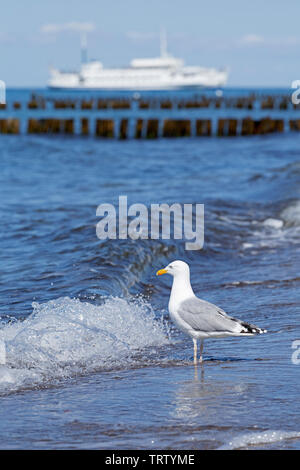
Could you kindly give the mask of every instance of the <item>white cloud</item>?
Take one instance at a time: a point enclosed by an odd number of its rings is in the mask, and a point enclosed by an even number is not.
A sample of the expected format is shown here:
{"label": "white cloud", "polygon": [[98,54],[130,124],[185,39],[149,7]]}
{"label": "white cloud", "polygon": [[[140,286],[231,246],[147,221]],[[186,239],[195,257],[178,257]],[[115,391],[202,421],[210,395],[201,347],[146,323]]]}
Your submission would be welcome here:
{"label": "white cloud", "polygon": [[263,43],[264,42],[264,38],[262,36],[255,34],[248,34],[244,36],[243,36],[241,40],[241,41],[243,44],[247,44],[251,45],[254,44],[254,45]]}
{"label": "white cloud", "polygon": [[40,29],[41,32],[47,34],[54,34],[64,32],[91,32],[95,30],[95,26],[93,23],[89,22],[67,22],[69,23],[55,24],[47,24],[43,25]]}
{"label": "white cloud", "polygon": [[288,48],[298,46],[300,45],[300,37],[293,36],[279,37],[264,37],[260,35],[254,34],[248,34],[239,39],[236,45],[240,47],[243,46],[259,46],[263,45],[265,47],[272,48],[276,47],[277,48]]}

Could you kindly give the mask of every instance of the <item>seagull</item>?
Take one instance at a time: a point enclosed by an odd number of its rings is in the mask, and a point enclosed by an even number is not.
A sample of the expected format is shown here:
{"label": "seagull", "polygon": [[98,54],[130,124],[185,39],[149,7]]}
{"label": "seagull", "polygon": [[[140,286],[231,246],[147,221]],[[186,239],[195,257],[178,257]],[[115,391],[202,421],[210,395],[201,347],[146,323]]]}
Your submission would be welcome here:
{"label": "seagull", "polygon": [[200,340],[200,353],[199,362],[203,363],[203,341],[207,338],[217,338],[231,336],[252,336],[268,332],[266,330],[227,315],[221,308],[211,303],[196,297],[190,283],[190,269],[187,263],[177,259],[164,268],[157,271],[156,275],[169,274],[173,276],[173,283],[168,307],[171,318],[178,328],[193,339],[194,347],[194,363],[197,364],[197,340]]}

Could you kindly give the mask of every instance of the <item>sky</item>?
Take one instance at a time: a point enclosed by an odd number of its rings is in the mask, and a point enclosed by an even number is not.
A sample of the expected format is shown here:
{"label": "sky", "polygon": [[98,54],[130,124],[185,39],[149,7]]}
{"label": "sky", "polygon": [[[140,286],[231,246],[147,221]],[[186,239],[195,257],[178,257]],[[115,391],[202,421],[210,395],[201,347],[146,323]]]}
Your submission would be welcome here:
{"label": "sky", "polygon": [[300,0],[250,0],[204,0],[112,0],[108,1],[96,0],[15,0],[9,3],[3,0],[0,5],[0,79],[5,81],[7,87],[46,87],[50,65],[65,70],[77,70],[80,64],[80,36],[84,30],[87,34],[89,59],[98,59],[106,66],[125,66],[134,58],[159,56],[159,34],[162,27],[167,31],[168,53],[184,59],[186,64],[214,67],[228,66],[230,70],[228,86],[253,87],[290,87],[293,80],[300,79]]}

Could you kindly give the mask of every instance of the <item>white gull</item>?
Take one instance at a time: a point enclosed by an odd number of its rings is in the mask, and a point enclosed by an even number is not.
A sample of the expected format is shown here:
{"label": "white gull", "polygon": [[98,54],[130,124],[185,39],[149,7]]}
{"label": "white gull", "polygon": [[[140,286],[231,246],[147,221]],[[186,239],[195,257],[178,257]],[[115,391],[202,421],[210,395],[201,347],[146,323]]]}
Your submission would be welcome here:
{"label": "white gull", "polygon": [[157,271],[156,275],[161,275],[166,273],[173,276],[173,283],[168,307],[171,318],[180,330],[192,337],[194,344],[194,363],[197,364],[197,340],[200,340],[200,355],[199,362],[203,361],[202,355],[203,351],[203,340],[207,338],[216,338],[232,336],[254,336],[258,334],[266,333],[267,330],[262,329],[252,324],[230,317],[219,307],[195,296],[190,283],[190,273],[189,264],[178,260],[171,263],[163,269]]}

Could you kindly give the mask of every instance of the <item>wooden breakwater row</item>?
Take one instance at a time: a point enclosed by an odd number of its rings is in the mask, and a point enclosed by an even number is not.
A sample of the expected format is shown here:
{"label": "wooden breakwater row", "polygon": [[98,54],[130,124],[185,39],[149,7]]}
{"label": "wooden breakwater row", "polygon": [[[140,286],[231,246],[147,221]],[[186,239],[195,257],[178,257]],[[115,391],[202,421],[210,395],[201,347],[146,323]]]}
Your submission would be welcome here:
{"label": "wooden breakwater row", "polygon": [[[254,120],[248,117],[241,119],[219,119],[214,123],[209,119],[198,119],[194,120],[184,119],[167,119],[163,120],[155,119],[122,119],[118,121],[111,119],[96,119],[91,122],[88,118],[82,118],[76,122],[72,119],[59,119],[55,118],[41,119],[28,119],[26,130],[26,134],[44,134],[53,135],[57,134],[66,135],[77,135],[86,136],[93,135],[97,137],[126,139],[132,137],[138,139],[144,138],[149,139],[163,137],[167,138],[178,137],[224,136],[245,136],[284,132],[287,128],[291,131],[300,131],[300,120],[289,120],[286,126],[283,119],[272,119],[268,117],[262,119]],[[9,119],[0,119],[0,134],[21,134],[21,127],[19,119],[15,118]]]}
{"label": "wooden breakwater row", "polygon": [[201,96],[187,99],[171,98],[152,98],[148,99],[140,98],[91,98],[87,99],[73,98],[49,98],[32,96],[30,100],[26,103],[22,103],[17,101],[7,104],[0,104],[0,110],[11,109],[20,110],[22,106],[30,110],[59,109],[102,110],[108,109],[117,110],[125,110],[134,108],[141,109],[197,109],[201,108],[230,109],[240,109],[283,110],[300,109],[300,105],[292,104],[290,96],[282,95],[263,95],[259,96],[252,94],[248,96],[236,97],[217,97]]}

